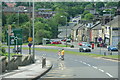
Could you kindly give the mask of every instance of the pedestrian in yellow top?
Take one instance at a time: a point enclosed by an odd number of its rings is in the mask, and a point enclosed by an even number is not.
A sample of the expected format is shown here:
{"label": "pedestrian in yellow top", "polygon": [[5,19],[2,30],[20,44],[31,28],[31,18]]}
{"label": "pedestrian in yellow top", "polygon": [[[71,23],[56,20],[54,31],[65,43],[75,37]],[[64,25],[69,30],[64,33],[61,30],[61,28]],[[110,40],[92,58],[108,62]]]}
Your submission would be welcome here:
{"label": "pedestrian in yellow top", "polygon": [[59,49],[58,54],[59,60],[61,57],[61,50]]}
{"label": "pedestrian in yellow top", "polygon": [[64,49],[62,49],[61,53],[61,57],[63,61],[64,59]]}

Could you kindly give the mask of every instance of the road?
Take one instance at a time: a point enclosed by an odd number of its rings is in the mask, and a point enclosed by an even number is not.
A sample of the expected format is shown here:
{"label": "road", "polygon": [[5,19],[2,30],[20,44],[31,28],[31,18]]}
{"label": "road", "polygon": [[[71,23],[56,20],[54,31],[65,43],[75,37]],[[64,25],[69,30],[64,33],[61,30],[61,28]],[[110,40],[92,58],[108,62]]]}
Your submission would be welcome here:
{"label": "road", "polygon": [[[43,56],[50,60],[53,64],[53,66],[52,70],[51,70],[45,75],[39,79],[38,80],[44,79],[43,80],[46,78],[118,78],[118,62],[110,61],[99,58],[88,57],[86,56],[81,56],[70,54],[65,54],[65,60],[63,61],[59,60],[57,54],[58,53],[51,52],[39,51],[35,51],[35,55],[39,57]],[[39,48],[59,49],[59,47],[51,47],[39,46],[35,46]],[[73,49],[75,48],[65,48],[65,50],[78,51],[78,49],[77,48]],[[23,50],[23,54],[24,53],[28,54],[28,50]]]}
{"label": "road", "polygon": [[[102,59],[98,58],[94,58],[85,56],[81,56],[69,54],[65,54],[65,60],[63,61],[59,60],[57,54],[55,53],[47,52],[35,51],[36,56],[43,56],[50,60],[53,64],[53,66],[52,70],[51,70],[45,75],[39,79],[38,80],[44,79],[47,78],[118,78],[118,62],[115,62]],[[26,53],[29,51],[25,50],[22,52]]]}

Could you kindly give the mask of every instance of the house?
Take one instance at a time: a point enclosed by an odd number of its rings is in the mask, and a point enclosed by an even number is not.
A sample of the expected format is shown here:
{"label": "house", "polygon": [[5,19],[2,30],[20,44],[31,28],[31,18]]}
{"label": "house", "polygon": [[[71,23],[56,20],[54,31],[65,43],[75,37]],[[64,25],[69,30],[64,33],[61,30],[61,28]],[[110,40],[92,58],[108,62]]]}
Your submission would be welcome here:
{"label": "house", "polygon": [[6,2],[6,5],[9,7],[15,7],[16,3],[10,3]]}
{"label": "house", "polygon": [[90,42],[92,42],[98,43],[99,42],[98,39],[99,37],[103,37],[101,38],[104,39],[103,35],[104,37],[103,30],[101,24],[101,22],[98,22],[91,27]]}
{"label": "house", "polygon": [[39,8],[37,12],[37,17],[40,17],[48,19],[49,18],[55,15],[56,12],[55,11],[51,11],[53,10],[51,9]]}
{"label": "house", "polygon": [[119,17],[120,19],[120,15],[119,15],[115,17],[114,17],[112,21],[111,21],[105,25],[107,32],[108,30],[109,36],[109,44],[112,45],[118,45],[118,43],[120,38],[119,29],[120,31],[119,21],[120,23]]}
{"label": "house", "polygon": [[83,24],[78,24],[72,28],[71,31],[71,37],[73,40],[74,41],[78,41],[78,35],[79,37],[78,30]]}
{"label": "house", "polygon": [[82,41],[87,42],[87,28],[85,24],[83,25],[82,26],[78,28],[78,41]]}
{"label": "house", "polygon": [[[19,14],[26,14],[31,17],[29,18],[32,18],[32,12],[33,14],[32,9],[34,8],[31,7],[20,6],[16,7],[3,7],[3,11],[5,15],[16,13]],[[52,9],[48,9],[40,8],[37,10],[35,10],[35,17],[38,17],[47,18],[47,19],[55,15],[56,12],[52,11]]]}
{"label": "house", "polygon": [[30,16],[31,18],[32,16],[32,8],[30,7],[18,6],[20,7],[3,7],[2,9],[4,14],[6,15],[15,13],[20,14],[26,14]]}

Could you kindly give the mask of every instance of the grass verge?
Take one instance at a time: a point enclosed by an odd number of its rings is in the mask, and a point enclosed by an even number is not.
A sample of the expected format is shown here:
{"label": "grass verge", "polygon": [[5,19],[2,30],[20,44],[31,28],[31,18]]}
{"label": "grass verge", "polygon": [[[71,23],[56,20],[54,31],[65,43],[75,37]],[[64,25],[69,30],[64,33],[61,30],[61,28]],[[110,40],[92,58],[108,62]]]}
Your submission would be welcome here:
{"label": "grass verge", "polygon": [[[62,47],[66,47],[66,45],[60,44],[46,44],[46,46],[53,46]],[[67,45],[67,47],[70,47],[70,45]]]}
{"label": "grass verge", "polygon": [[[10,56],[19,55],[23,55],[21,54],[10,53]],[[4,53],[0,54],[0,55],[5,56],[7,57],[8,55],[8,53]]]}
{"label": "grass verge", "polygon": [[[118,55],[105,55],[107,56],[97,54],[87,53],[78,52],[70,51],[65,50],[66,55],[67,54],[71,54],[84,56],[97,57],[104,57],[109,58],[118,59]],[[35,48],[35,50],[41,51],[52,52],[57,53],[59,51],[57,49],[53,49],[39,48]],[[26,47],[22,48],[25,49],[29,49]],[[120,55],[119,56],[120,58]]]}

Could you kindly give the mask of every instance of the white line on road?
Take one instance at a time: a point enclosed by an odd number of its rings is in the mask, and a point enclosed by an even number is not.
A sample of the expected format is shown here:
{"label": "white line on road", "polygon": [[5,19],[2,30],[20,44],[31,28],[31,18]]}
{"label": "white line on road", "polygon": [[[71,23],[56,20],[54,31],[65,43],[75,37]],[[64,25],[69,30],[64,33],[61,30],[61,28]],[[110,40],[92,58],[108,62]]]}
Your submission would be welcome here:
{"label": "white line on road", "polygon": [[96,69],[97,69],[97,67],[93,66],[92,67]]}
{"label": "white line on road", "polygon": [[86,64],[84,61],[83,64]]}
{"label": "white line on road", "polygon": [[106,74],[110,77],[114,77],[112,75],[106,72]]}
{"label": "white line on road", "polygon": [[88,64],[86,65],[90,66],[92,65]]}
{"label": "white line on road", "polygon": [[104,70],[100,69],[99,70],[99,71],[104,72]]}
{"label": "white line on road", "polygon": [[113,77],[110,73],[103,71],[105,70],[99,69],[98,68],[98,67],[90,65],[91,64],[86,64],[88,63],[81,61],[75,60],[73,61],[77,61],[89,66],[89,67],[92,66],[93,68],[98,70],[104,73],[105,72],[107,76],[108,75],[109,77]]}

